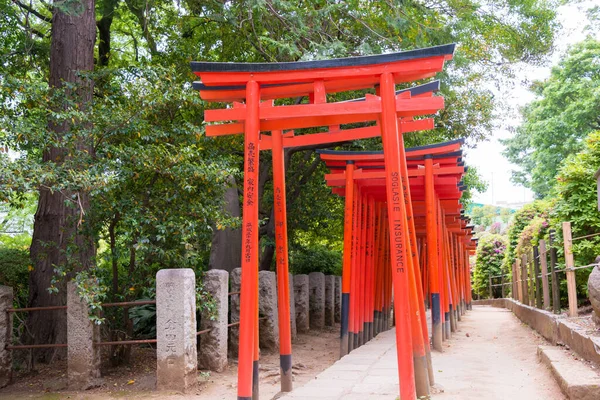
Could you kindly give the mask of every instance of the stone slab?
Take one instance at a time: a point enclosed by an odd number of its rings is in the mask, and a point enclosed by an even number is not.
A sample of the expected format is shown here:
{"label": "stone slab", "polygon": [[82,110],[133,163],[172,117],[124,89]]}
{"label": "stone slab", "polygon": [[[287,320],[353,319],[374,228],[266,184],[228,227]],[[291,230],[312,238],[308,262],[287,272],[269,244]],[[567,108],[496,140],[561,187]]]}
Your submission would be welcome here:
{"label": "stone slab", "polygon": [[309,275],[309,293],[310,315],[309,319],[310,321],[310,328],[319,330],[325,328],[325,275],[320,272],[311,272]]}
{"label": "stone slab", "polygon": [[201,319],[200,328],[201,331],[210,330],[199,337],[200,345],[198,361],[198,367],[202,369],[207,369],[218,372],[222,372],[227,367],[228,343],[228,332],[229,274],[226,270],[214,269],[206,272],[204,276],[204,286],[207,292],[211,294],[213,300],[215,305],[215,315],[211,317],[210,313],[206,310],[203,310]]}
{"label": "stone slab", "polygon": [[[240,296],[239,292],[241,291],[241,268],[234,268],[230,274],[230,291],[233,293],[237,293],[229,296],[229,322],[232,323],[239,322],[240,310]],[[237,325],[229,328],[228,337],[228,353],[231,358],[237,358],[239,349],[239,326]]]}
{"label": "stone slab", "polygon": [[99,340],[99,326],[93,323],[89,317],[89,307],[87,302],[80,297],[76,283],[72,281],[67,283],[67,345],[68,385],[70,390],[86,390],[100,385],[100,367],[101,361],[99,348],[92,343]]}
{"label": "stone slab", "polygon": [[[367,349],[359,354],[353,351],[336,362],[331,366],[301,387],[288,394],[284,394],[281,398],[286,400],[311,399],[332,399],[336,400],[359,399],[387,399],[392,400],[398,396],[398,382],[397,362],[395,350],[395,330],[383,332],[371,341],[367,343],[359,349]],[[380,372],[373,376],[372,371]]]}
{"label": "stone slab", "polygon": [[193,269],[164,269],[157,272],[156,280],[157,334],[157,389],[185,392],[197,385],[197,371],[196,308],[195,275]]}
{"label": "stone slab", "polygon": [[297,337],[296,313],[295,301],[294,284],[294,277],[290,272],[289,277],[289,291],[290,311],[291,333],[291,337],[292,341],[296,341]]}
{"label": "stone slab", "polygon": [[324,277],[325,281],[325,291],[324,320],[325,326],[333,326],[334,322],[335,306],[335,276],[331,275],[327,275]]}
{"label": "stone slab", "polygon": [[309,299],[309,276],[304,274],[294,275],[294,295],[295,305],[296,325],[298,333],[308,333],[310,330]]}
{"label": "stone slab", "polygon": [[12,351],[4,349],[6,346],[11,344],[12,328],[12,313],[8,313],[6,310],[13,307],[13,291],[12,287],[0,285],[0,388],[7,386],[12,381]]}
{"label": "stone slab", "polygon": [[549,367],[564,394],[571,400],[595,400],[600,399],[600,377],[596,371],[586,364],[578,360],[573,359],[569,353],[560,348],[552,346],[538,346],[538,356],[543,364]]}
{"label": "stone slab", "polygon": [[334,320],[337,324],[341,322],[341,312],[342,290],[342,278],[339,276],[335,276],[334,309]]}
{"label": "stone slab", "polygon": [[259,271],[259,315],[266,318],[259,322],[259,344],[261,349],[270,352],[278,351],[279,347],[278,303],[277,300],[277,280],[275,272],[267,271]]}

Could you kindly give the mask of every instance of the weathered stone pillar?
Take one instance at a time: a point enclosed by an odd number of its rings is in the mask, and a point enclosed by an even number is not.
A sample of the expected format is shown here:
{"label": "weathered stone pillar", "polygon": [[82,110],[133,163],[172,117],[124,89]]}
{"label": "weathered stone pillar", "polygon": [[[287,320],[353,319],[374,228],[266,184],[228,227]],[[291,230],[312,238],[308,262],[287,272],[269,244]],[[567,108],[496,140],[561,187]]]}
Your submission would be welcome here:
{"label": "weathered stone pillar", "polygon": [[76,390],[86,390],[100,385],[100,353],[99,348],[93,344],[99,337],[99,326],[94,324],[89,317],[89,307],[87,302],[81,298],[78,292],[77,286],[75,282],[67,282],[67,347],[68,383],[69,389]]}
{"label": "weathered stone pillar", "polygon": [[290,272],[289,277],[289,286],[290,310],[291,332],[291,338],[294,342],[297,338],[296,314],[295,302],[294,289],[294,277]]}
{"label": "weathered stone pillar", "polygon": [[156,278],[157,339],[157,390],[168,390],[185,391],[195,386],[197,381],[196,310],[195,275],[193,269],[165,269],[158,271]]}
{"label": "weathered stone pillar", "polygon": [[200,345],[198,362],[199,368],[207,369],[218,372],[222,372],[227,365],[228,317],[228,308],[229,275],[226,270],[213,269],[206,272],[204,279],[204,287],[211,295],[215,304],[216,319],[211,320],[209,314],[205,309],[202,313],[202,317],[200,327],[201,332],[210,328],[208,332],[200,335]]}
{"label": "weathered stone pillar", "polygon": [[335,308],[334,310],[335,296],[335,276],[331,275],[324,276],[325,284],[325,295],[324,316],[325,326],[333,326],[334,322],[334,316]]}
{"label": "weathered stone pillar", "polygon": [[304,274],[294,275],[294,293],[295,303],[296,321],[297,333],[306,333],[310,331],[309,306],[309,276]]}
{"label": "weathered stone pillar", "polygon": [[309,293],[310,315],[310,329],[323,329],[325,325],[325,277],[323,273],[319,272],[313,272],[309,274]]}
{"label": "weathered stone pillar", "polygon": [[[592,270],[591,274],[589,275],[588,282],[588,295],[593,309],[592,316],[592,320],[600,327],[600,267],[596,266]],[[595,263],[600,263],[600,256],[596,258]],[[0,311],[2,306],[0,304]],[[1,344],[1,338],[0,341]]]}
{"label": "weathered stone pillar", "polygon": [[[230,323],[234,323],[239,322],[240,310],[240,296],[239,292],[241,291],[241,268],[234,268],[230,274],[230,291],[233,293],[237,293],[229,296],[229,305]],[[233,358],[237,358],[239,349],[239,325],[236,325],[229,328],[228,335],[228,348],[229,356]]]}
{"label": "weathered stone pillar", "polygon": [[342,300],[341,292],[342,294],[341,287],[342,281],[340,276],[335,276],[334,309],[334,322],[339,323],[341,322],[341,298]]}
{"label": "weathered stone pillar", "polygon": [[12,313],[8,313],[7,310],[13,306],[13,291],[12,287],[0,285],[0,388],[7,386],[11,382],[12,376],[12,350],[7,350],[5,347],[11,344],[12,330]]}
{"label": "weathered stone pillar", "polygon": [[259,271],[259,315],[267,318],[259,321],[259,345],[261,349],[270,352],[279,351],[279,334],[278,315],[277,292],[277,280],[275,272],[267,271]]}

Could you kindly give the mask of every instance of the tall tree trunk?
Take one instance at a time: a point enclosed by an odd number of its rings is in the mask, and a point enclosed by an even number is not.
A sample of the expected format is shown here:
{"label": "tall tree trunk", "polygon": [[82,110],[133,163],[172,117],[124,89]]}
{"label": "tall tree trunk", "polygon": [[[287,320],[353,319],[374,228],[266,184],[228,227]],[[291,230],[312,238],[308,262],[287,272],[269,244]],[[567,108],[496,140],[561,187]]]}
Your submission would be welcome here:
{"label": "tall tree trunk", "polygon": [[[83,232],[82,216],[89,208],[89,197],[87,193],[53,192],[45,188],[40,188],[38,208],[35,215],[31,254],[33,266],[29,279],[29,307],[59,305],[66,305],[65,280],[61,279],[58,285],[58,293],[52,294],[48,291],[54,274],[55,266],[69,267],[71,271],[87,269],[93,265],[95,252],[93,240]],[[73,82],[81,84],[81,89],[66,95],[76,98],[80,108],[85,108],[85,104],[91,100],[93,84],[90,80],[85,82],[77,75],[78,71],[92,71],[96,30],[94,0],[81,0],[72,4],[67,11],[65,3],[53,9],[52,26],[52,37],[50,57],[50,87],[61,88],[64,82]],[[27,324],[32,335],[31,342],[37,343],[66,343],[66,314],[63,310],[51,312],[30,312]],[[61,164],[68,154],[66,148],[53,147],[44,150],[43,162]],[[48,363],[54,354],[54,350],[40,349],[34,358]],[[68,122],[58,125],[53,124],[49,128],[59,135],[67,134],[70,128]],[[83,139],[77,143],[78,150],[92,152],[92,146]]]}
{"label": "tall tree trunk", "polygon": [[108,66],[110,61],[111,45],[111,27],[115,10],[118,4],[118,0],[104,0],[102,6],[102,16],[97,24],[99,41],[98,46],[99,62],[100,66]]}

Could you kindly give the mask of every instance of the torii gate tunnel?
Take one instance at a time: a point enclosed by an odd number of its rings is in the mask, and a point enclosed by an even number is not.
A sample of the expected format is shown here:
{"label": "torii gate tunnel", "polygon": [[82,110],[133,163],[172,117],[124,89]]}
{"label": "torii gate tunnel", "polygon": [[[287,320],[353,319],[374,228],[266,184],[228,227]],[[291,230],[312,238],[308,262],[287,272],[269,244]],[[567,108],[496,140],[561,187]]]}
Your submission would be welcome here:
{"label": "torii gate tunnel", "polygon": [[[441,341],[443,324],[453,319],[457,306],[463,311],[470,302],[468,282],[468,257],[470,232],[460,214],[458,178],[465,170],[455,156],[433,160],[439,153],[428,153],[429,148],[414,149],[407,159],[401,133],[434,128],[432,119],[412,119],[435,113],[444,107],[443,97],[433,96],[438,86],[436,82],[397,92],[394,85],[435,76],[452,57],[455,47],[450,45],[381,55],[317,61],[282,63],[226,63],[192,62],[192,69],[202,80],[193,84],[205,101],[233,102],[232,107],[205,111],[205,121],[216,123],[206,127],[207,136],[243,134],[245,143],[242,239],[242,269],[238,379],[238,400],[258,399],[258,263],[259,259],[258,190],[260,150],[272,151],[280,345],[281,387],[282,392],[292,391],[292,354],[290,329],[284,156],[284,148],[341,142],[381,136],[384,150],[363,166],[358,160],[342,160],[345,170],[330,182],[337,194],[346,195],[346,221],[343,276],[345,321],[342,325],[341,355],[363,343],[379,331],[393,303],[401,400],[428,395],[434,372],[427,361],[429,339],[425,320],[424,299],[431,305],[434,324],[434,349],[436,333]],[[327,103],[327,93],[372,89],[377,93],[354,101]],[[277,105],[276,100],[308,96],[308,104]],[[300,135],[286,131],[305,128],[325,128],[328,132]],[[362,128],[343,129],[342,124],[376,123]],[[419,270],[425,258],[428,268]],[[428,175],[420,169],[435,171]],[[323,153],[322,157],[336,156]],[[426,247],[429,255],[423,256]]]}

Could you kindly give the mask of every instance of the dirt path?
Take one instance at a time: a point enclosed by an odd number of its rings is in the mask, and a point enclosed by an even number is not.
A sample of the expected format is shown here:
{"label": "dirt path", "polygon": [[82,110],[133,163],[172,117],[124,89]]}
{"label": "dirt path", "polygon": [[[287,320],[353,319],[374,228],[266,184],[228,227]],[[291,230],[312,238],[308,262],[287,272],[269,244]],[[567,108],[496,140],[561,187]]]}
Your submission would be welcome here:
{"label": "dirt path", "polygon": [[[187,399],[226,400],[235,399],[237,395],[237,365],[235,360],[230,360],[230,365],[221,373],[199,371],[197,389],[186,395],[155,391],[156,383],[155,373],[156,361],[154,349],[135,347],[132,364],[104,371],[101,386],[87,391],[73,392],[66,387],[66,362],[58,362],[51,365],[39,365],[36,372],[28,374],[16,373],[14,383],[0,390],[0,399],[20,400],[24,399],[47,400],[69,399],[78,400],[122,399],[151,399],[182,400]],[[293,364],[294,386],[299,387],[327,368],[337,360],[339,353],[339,323],[322,331],[315,331],[308,334],[301,334],[293,344]],[[279,391],[279,354],[263,354],[260,363],[260,399],[272,399]]]}
{"label": "dirt path", "polygon": [[510,311],[486,306],[474,306],[473,310],[468,313],[459,324],[459,329],[450,341],[444,342],[444,353],[434,353],[433,360],[436,382],[443,386],[444,392],[433,396],[433,400],[510,400],[531,399],[558,400],[566,399],[547,368],[537,360],[537,345],[547,343],[532,330],[520,322]]}
{"label": "dirt path", "polygon": [[[561,400],[565,399],[550,373],[537,359],[537,345],[546,342],[524,325],[508,310],[479,306],[464,317],[452,339],[444,343],[444,353],[433,353],[433,359],[436,381],[445,391],[433,395],[433,400]],[[113,371],[105,376],[103,387],[83,392],[71,392],[65,389],[65,369],[58,366],[51,367],[36,376],[20,377],[16,383],[0,391],[0,399],[25,399],[52,400],[65,398],[97,400],[109,398],[154,399],[231,399],[236,397],[236,365],[232,364],[227,370],[221,373],[199,374],[200,385],[196,391],[186,396],[179,394],[154,392],[154,359],[146,354],[129,367]],[[337,359],[338,345],[338,327],[326,331],[300,336],[298,342],[294,344],[294,386],[298,389],[328,367]],[[261,399],[272,399],[279,391],[277,354],[261,357]],[[395,369],[396,361],[394,346],[394,336],[390,335],[388,346],[382,349],[373,349],[372,357],[390,365],[378,365],[379,369],[386,368]],[[383,382],[397,385],[397,371],[386,375],[391,382]],[[390,357],[382,357],[379,352],[390,352]],[[361,395],[365,400],[369,395]]]}

